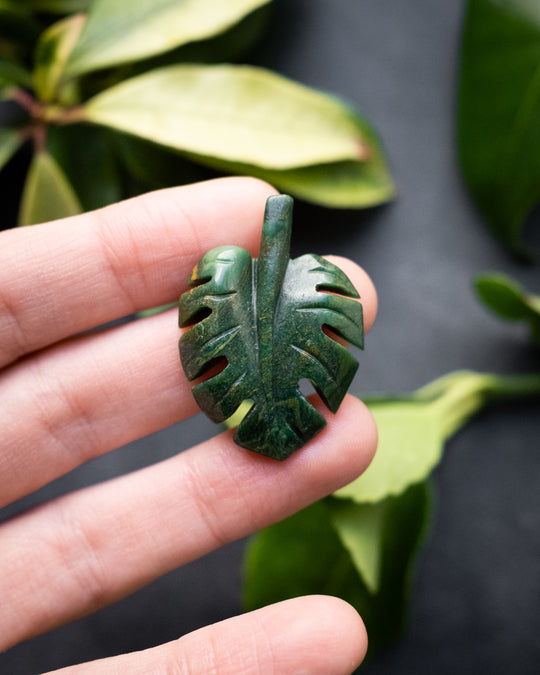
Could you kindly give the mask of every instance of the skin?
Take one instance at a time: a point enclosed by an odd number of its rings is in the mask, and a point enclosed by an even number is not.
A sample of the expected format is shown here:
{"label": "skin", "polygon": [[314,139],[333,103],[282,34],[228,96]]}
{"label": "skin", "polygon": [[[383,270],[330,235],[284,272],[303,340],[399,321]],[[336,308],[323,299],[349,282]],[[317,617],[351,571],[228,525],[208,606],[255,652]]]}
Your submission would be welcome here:
{"label": "skin", "polygon": [[[33,491],[84,462],[198,412],[178,362],[176,311],[90,333],[83,332],[139,310],[173,301],[183,292],[193,265],[207,249],[232,242],[257,254],[265,201],[274,189],[255,179],[233,178],[155,192],[78,217],[0,233],[0,388],[2,404],[2,442],[0,446],[0,507]],[[55,499],[0,525],[0,651],[82,616],[127,595],[161,575],[216,548],[281,519],[350,482],[366,469],[376,449],[377,431],[369,411],[355,397],[347,396],[336,416],[314,399],[329,424],[314,440],[282,464],[236,447],[228,431],[157,465]],[[368,643],[363,623],[354,609],[337,598],[310,596],[281,603],[204,628],[159,647],[55,671],[65,674],[154,673],[219,674],[340,675],[352,672],[362,661]],[[368,276],[352,261],[328,257],[346,272],[361,294],[368,331],[378,308],[375,290]]]}

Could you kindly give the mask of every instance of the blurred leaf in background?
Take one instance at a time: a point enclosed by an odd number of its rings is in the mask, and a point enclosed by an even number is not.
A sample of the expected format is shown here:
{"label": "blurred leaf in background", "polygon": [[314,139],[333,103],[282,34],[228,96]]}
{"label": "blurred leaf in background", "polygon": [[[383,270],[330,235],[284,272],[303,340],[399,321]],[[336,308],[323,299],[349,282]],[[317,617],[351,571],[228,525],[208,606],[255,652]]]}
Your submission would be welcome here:
{"label": "blurred leaf in background", "polygon": [[405,626],[415,561],[430,519],[431,490],[428,481],[431,473],[442,457],[445,442],[465,424],[469,418],[491,401],[510,400],[527,396],[540,396],[540,375],[505,376],[457,370],[408,395],[370,398],[365,401],[375,417],[379,431],[379,444],[374,460],[362,476],[330,497],[257,534],[250,540],[245,559],[245,602],[248,609],[298,595],[312,593],[332,594],[347,600],[360,612],[367,627],[371,654],[397,637]]}
{"label": "blurred leaf in background", "polygon": [[527,217],[540,199],[540,3],[535,0],[468,0],[463,32],[458,110],[458,140],[460,161],[467,186],[478,208],[493,232],[504,245],[522,257],[531,257],[523,241],[523,229]]}
{"label": "blurred leaf in background", "polygon": [[[312,505],[281,522],[268,528],[251,538],[246,552],[244,601],[247,609],[254,609],[277,601],[308,594],[328,594],[343,598],[354,606],[360,613],[368,630],[370,655],[399,637],[406,621],[407,603],[411,587],[412,565],[426,529],[429,501],[429,490],[426,484],[414,485],[398,497],[389,499],[376,507],[366,507],[350,501],[329,497]],[[377,583],[375,589],[363,558],[368,550],[375,554]]]}
{"label": "blurred leaf in background", "polygon": [[[142,0],[33,0],[23,7],[9,0],[0,0],[0,14],[4,19],[0,49],[0,94],[18,104],[26,116],[0,132],[0,160],[5,164],[18,149],[21,139],[32,139],[35,156],[24,188],[19,223],[44,221],[53,211],[56,217],[73,214],[76,203],[86,211],[148,189],[204,178],[193,166],[199,163],[219,172],[254,175],[272,182],[276,187],[311,202],[331,207],[358,208],[381,204],[393,198],[395,190],[377,134],[359,112],[339,100],[259,67],[218,63],[220,59],[241,58],[260,34],[271,0],[170,0],[152,4]],[[55,187],[41,211],[42,187],[54,176]]]}
{"label": "blurred leaf in background", "polygon": [[499,273],[477,275],[475,282],[475,287],[478,295],[485,305],[495,314],[505,320],[510,321],[522,322],[528,324],[532,340],[540,347],[540,296],[527,292],[523,286],[509,276]]}
{"label": "blurred leaf in background", "polygon": [[30,225],[45,221],[49,221],[81,213],[82,208],[76,195],[62,170],[51,155],[43,151],[35,154],[29,169],[23,193],[19,215],[19,225]]}

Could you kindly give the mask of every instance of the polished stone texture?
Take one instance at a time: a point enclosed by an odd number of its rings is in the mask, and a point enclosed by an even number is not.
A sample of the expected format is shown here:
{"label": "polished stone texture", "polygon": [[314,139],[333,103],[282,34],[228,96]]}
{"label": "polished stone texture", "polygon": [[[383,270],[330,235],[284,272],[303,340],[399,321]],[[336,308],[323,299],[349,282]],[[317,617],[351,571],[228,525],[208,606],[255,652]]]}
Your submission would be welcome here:
{"label": "polished stone texture", "polygon": [[181,337],[179,347],[183,367],[190,382],[201,377],[220,362],[227,367],[194,385],[193,394],[201,409],[215,422],[222,422],[233,414],[245,400],[253,404],[233,435],[236,444],[280,461],[285,459],[316,435],[326,424],[325,419],[299,390],[300,379],[309,379],[331,412],[336,412],[357,370],[358,363],[345,347],[323,332],[323,325],[359,348],[363,347],[363,310],[355,288],[339,268],[318,255],[308,254],[289,261],[293,200],[287,194],[268,198],[264,219],[259,259],[252,259],[247,251],[235,246],[221,246],[206,253],[194,268],[190,281],[192,288],[183,294],[179,303],[179,322],[181,327],[190,327]]}

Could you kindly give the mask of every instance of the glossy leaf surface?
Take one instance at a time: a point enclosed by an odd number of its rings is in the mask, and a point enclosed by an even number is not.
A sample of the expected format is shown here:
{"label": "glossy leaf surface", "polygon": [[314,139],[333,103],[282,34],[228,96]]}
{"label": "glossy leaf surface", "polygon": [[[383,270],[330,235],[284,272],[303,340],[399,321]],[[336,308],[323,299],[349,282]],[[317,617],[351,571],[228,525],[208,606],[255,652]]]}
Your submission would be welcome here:
{"label": "glossy leaf surface", "polygon": [[267,4],[269,0],[175,0],[161,0],[155,3],[144,0],[130,0],[128,7],[123,0],[94,0],[90,8],[87,23],[79,41],[69,60],[66,73],[70,76],[77,75],[95,70],[142,59],[167,51],[186,43],[207,38],[222,33],[255,9]]}
{"label": "glossy leaf surface", "polygon": [[358,347],[363,347],[362,304],[352,299],[358,297],[354,287],[341,270],[319,256],[310,254],[288,261],[293,199],[285,195],[268,199],[264,220],[259,259],[254,261],[246,250],[232,246],[223,246],[208,252],[197,264],[190,279],[194,287],[182,296],[179,304],[181,326],[193,326],[181,336],[180,349],[183,367],[190,382],[201,376],[220,359],[227,359],[224,370],[195,385],[192,390],[200,407],[214,422],[221,422],[232,415],[245,399],[253,400],[253,405],[237,429],[234,438],[239,445],[276,459],[284,459],[301,447],[325,426],[325,419],[298,390],[299,381],[304,378],[312,382],[331,411],[337,410],[357,369],[357,362],[345,348],[322,332],[325,325]]}
{"label": "glossy leaf surface", "polygon": [[464,176],[472,197],[495,234],[501,242],[519,254],[525,255],[522,232],[525,219],[540,197],[540,4],[534,0],[469,0],[464,27],[459,95],[459,152]]}
{"label": "glossy leaf surface", "polygon": [[369,143],[370,158],[361,162],[340,162],[280,171],[264,169],[250,165],[228,162],[189,153],[179,153],[133,136],[115,134],[115,146],[128,171],[141,182],[141,186],[158,188],[199,181],[208,177],[208,170],[202,164],[222,172],[259,177],[292,196],[323,206],[338,208],[363,208],[387,202],[395,196],[395,187],[381,150],[376,141]]}
{"label": "glossy leaf surface", "polygon": [[53,220],[78,214],[83,210],[73,189],[65,175],[56,162],[48,153],[40,152],[34,156],[26,180],[23,192],[19,216],[19,225],[30,225]]}
{"label": "glossy leaf surface", "polygon": [[268,182],[283,191],[310,202],[328,207],[339,208],[364,208],[381,204],[395,198],[396,190],[380,142],[369,122],[351,108],[350,117],[356,125],[358,133],[363,140],[367,156],[361,160],[340,161],[284,170],[270,170],[251,165],[229,162],[199,155],[190,155],[196,160],[223,171],[258,177]]}
{"label": "glossy leaf surface", "polygon": [[[399,497],[388,499],[385,508],[385,516],[377,533],[379,590],[375,594],[369,591],[364,579],[362,565],[358,566],[340,537],[333,521],[332,511],[340,506],[334,498],[321,501],[277,524],[265,529],[250,539],[245,559],[244,592],[246,609],[250,610],[292,597],[310,594],[328,594],[340,597],[352,604],[362,616],[369,634],[369,648],[373,651],[392,641],[402,631],[406,616],[412,567],[424,534],[430,502],[428,486],[421,484],[412,487]],[[359,530],[357,546],[370,545],[372,537]]]}
{"label": "glossy leaf surface", "polygon": [[517,282],[509,276],[502,274],[487,274],[476,277],[475,287],[484,304],[493,312],[502,318],[509,321],[522,321],[528,324],[534,341],[540,345],[540,296],[528,292]]}
{"label": "glossy leaf surface", "polygon": [[85,105],[85,117],[90,121],[119,129],[175,149],[224,160],[273,169],[283,169],[344,160],[365,160],[369,158],[369,149],[365,144],[364,137],[348,106],[339,101],[260,68],[223,65],[212,66],[180,65],[155,70],[116,85],[93,98]]}

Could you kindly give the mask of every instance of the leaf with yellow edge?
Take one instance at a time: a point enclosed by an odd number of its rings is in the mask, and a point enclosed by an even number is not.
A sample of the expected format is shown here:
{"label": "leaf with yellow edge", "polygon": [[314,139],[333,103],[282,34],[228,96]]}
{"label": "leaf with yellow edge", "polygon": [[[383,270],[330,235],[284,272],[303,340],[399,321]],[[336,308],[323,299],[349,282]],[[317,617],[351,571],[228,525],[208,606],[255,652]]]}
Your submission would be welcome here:
{"label": "leaf with yellow edge", "polygon": [[215,158],[273,169],[287,169],[335,161],[368,159],[369,153],[363,135],[348,106],[340,101],[261,68],[225,65],[177,65],[151,71],[118,84],[92,98],[84,107],[84,117],[89,121],[118,129],[175,149]]}
{"label": "leaf with yellow edge", "polygon": [[219,34],[230,28],[251,12],[267,4],[271,0],[161,0],[155,3],[144,0],[130,0],[128,4],[123,0],[94,0],[90,8],[87,23],[76,47],[72,53],[67,66],[67,73],[70,77],[120,64],[144,59],[170,50],[193,41],[205,39]]}

